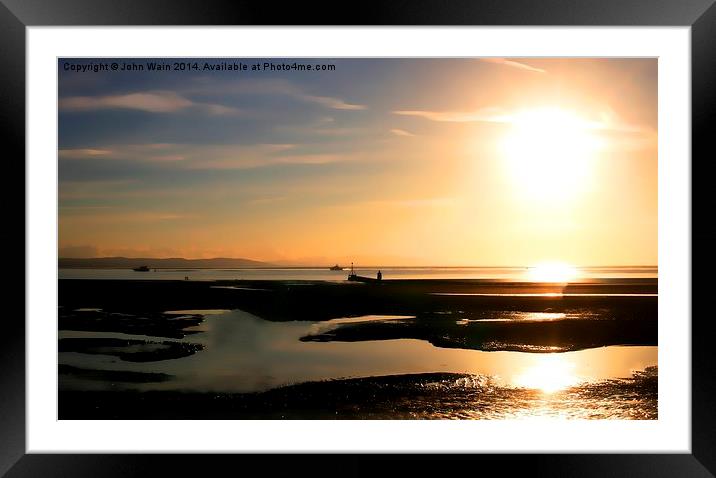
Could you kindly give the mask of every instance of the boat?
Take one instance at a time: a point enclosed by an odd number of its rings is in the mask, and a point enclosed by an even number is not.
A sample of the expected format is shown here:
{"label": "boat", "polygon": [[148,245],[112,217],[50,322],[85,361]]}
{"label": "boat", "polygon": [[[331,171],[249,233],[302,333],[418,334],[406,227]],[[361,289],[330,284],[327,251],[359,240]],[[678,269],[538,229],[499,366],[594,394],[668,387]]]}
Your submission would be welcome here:
{"label": "boat", "polygon": [[142,272],[146,272],[150,271],[150,268],[148,266],[144,265],[132,269],[135,271]]}
{"label": "boat", "polygon": [[331,267],[330,268],[331,271],[341,271],[345,269],[337,264]]}
{"label": "boat", "polygon": [[360,276],[356,274],[350,274],[347,279],[349,281],[355,282],[370,283],[376,283],[380,282],[378,279],[369,277],[361,276]]}
{"label": "boat", "polygon": [[382,273],[379,272],[379,274],[377,278],[362,276],[356,274],[354,268],[353,263],[351,263],[351,267],[349,276],[348,276],[347,280],[352,282],[373,283],[380,283],[382,280]]}

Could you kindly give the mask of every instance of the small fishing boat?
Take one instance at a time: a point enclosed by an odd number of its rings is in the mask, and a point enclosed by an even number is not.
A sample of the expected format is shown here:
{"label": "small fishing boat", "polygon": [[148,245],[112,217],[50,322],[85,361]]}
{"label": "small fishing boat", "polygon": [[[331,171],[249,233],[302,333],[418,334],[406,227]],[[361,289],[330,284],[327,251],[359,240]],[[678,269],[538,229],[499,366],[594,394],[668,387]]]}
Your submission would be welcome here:
{"label": "small fishing boat", "polygon": [[331,267],[330,268],[331,271],[341,271],[345,269],[337,264]]}
{"label": "small fishing boat", "polygon": [[351,263],[350,273],[347,279],[349,281],[355,282],[370,283],[378,283],[382,281],[382,272],[378,271],[377,278],[373,278],[364,276],[356,275],[354,268],[353,263]]}
{"label": "small fishing boat", "polygon": [[150,271],[150,268],[148,266],[144,265],[132,269],[135,271],[140,272],[146,272]]}
{"label": "small fishing boat", "polygon": [[380,282],[378,279],[369,277],[361,276],[354,274],[350,274],[352,275],[349,275],[347,280],[350,281],[355,282],[372,283],[376,283]]}

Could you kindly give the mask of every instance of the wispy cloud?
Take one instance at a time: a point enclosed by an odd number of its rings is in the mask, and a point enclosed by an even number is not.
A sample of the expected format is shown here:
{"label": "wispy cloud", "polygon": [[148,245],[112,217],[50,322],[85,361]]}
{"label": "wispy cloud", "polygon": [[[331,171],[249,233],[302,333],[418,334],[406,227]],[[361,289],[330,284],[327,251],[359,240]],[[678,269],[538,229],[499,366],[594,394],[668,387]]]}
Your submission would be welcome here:
{"label": "wispy cloud", "polygon": [[160,221],[174,221],[184,219],[191,219],[191,215],[182,214],[170,211],[166,212],[165,211],[113,210],[74,209],[63,208],[61,212],[61,216],[64,223],[70,224],[74,221],[84,222],[89,220],[93,223],[154,223]]}
{"label": "wispy cloud", "polygon": [[404,137],[414,137],[415,135],[407,131],[400,129],[390,129],[389,131],[394,135]]}
{"label": "wispy cloud", "polygon": [[94,96],[79,96],[64,98],[60,99],[59,104],[60,109],[72,111],[85,111],[103,109],[133,109],[150,112],[159,113],[166,113],[179,111],[193,105],[193,102],[173,92],[155,92],[151,93],[134,93],[122,95]]}
{"label": "wispy cloud", "polygon": [[331,109],[344,110],[364,110],[368,107],[364,105],[348,103],[340,98],[299,94],[298,93],[297,97],[306,101],[313,102]]}
{"label": "wispy cloud", "polygon": [[326,108],[336,110],[350,110],[355,111],[368,109],[367,105],[355,103],[342,98],[310,94],[286,80],[271,80],[257,81],[249,80],[228,84],[216,85],[208,78],[203,78],[200,82],[185,91],[190,93],[205,94],[213,94],[217,93],[239,95],[283,95],[302,101],[317,104]]}
{"label": "wispy cloud", "polygon": [[187,158],[178,152],[183,145],[163,143],[151,143],[145,144],[112,145],[99,148],[77,148],[59,149],[58,154],[59,158],[69,160],[90,160],[94,159],[111,160],[127,160],[150,161],[166,162],[167,161],[181,161]]}
{"label": "wispy cloud", "polygon": [[442,207],[453,206],[455,202],[455,199],[451,197],[431,197],[427,198],[405,198],[382,200],[368,201],[367,203],[378,206],[387,206],[413,208],[432,207]]}
{"label": "wispy cloud", "polygon": [[262,147],[256,148],[240,148],[232,152],[228,151],[224,154],[211,158],[191,163],[188,167],[189,169],[208,170],[228,170],[251,169],[280,165],[317,165],[348,161],[351,156],[347,154],[284,154],[278,155],[269,153],[262,151]]}
{"label": "wispy cloud", "polygon": [[241,112],[237,108],[225,106],[220,104],[202,103],[194,103],[195,106],[203,110],[208,114],[212,116],[216,116],[233,115]]}
{"label": "wispy cloud", "polygon": [[546,70],[528,65],[524,63],[511,60],[504,58],[481,58],[480,61],[502,65],[526,71],[543,74],[547,73]]}
{"label": "wispy cloud", "polygon": [[238,113],[237,109],[218,104],[195,102],[177,93],[169,91],[152,91],[148,92],[138,92],[120,95],[92,96],[78,96],[62,98],[59,101],[59,109],[66,111],[90,111],[106,109],[127,109],[155,113],[175,113],[191,108],[199,109],[210,115],[224,115]]}
{"label": "wispy cloud", "polygon": [[377,208],[433,208],[450,207],[455,205],[456,199],[452,197],[404,197],[402,198],[387,198],[365,199],[354,199],[342,202],[338,202],[327,206],[329,208],[336,208],[340,209],[347,208],[362,208],[366,207]]}
{"label": "wispy cloud", "polygon": [[209,145],[150,143],[151,144],[114,145],[101,149],[67,149],[59,151],[59,157],[68,160],[113,160],[134,161],[157,164],[169,164],[173,167],[196,170],[215,170],[250,169],[283,164],[301,164],[310,165],[325,164],[346,161],[356,156],[356,153],[312,153],[300,152],[295,144],[247,144]]}
{"label": "wispy cloud", "polygon": [[302,122],[299,124],[278,124],[273,126],[274,131],[293,136],[297,135],[305,137],[311,137],[315,135],[322,137],[334,138],[351,136],[355,137],[372,135],[376,133],[376,128],[369,126],[343,126],[343,123],[337,121],[331,117],[322,117],[315,120]]}
{"label": "wispy cloud", "polygon": [[265,204],[271,204],[287,200],[287,196],[269,196],[267,197],[259,197],[250,199],[245,202],[248,204],[258,205]]}
{"label": "wispy cloud", "polygon": [[[440,122],[463,123],[491,123],[514,124],[525,120],[538,121],[543,116],[547,118],[554,117],[558,118],[565,117],[570,118],[570,111],[563,112],[558,108],[539,108],[523,110],[517,109],[509,109],[497,107],[488,107],[472,111],[439,111],[417,110],[403,110],[393,111],[395,115],[412,116]],[[598,112],[576,114],[572,115],[582,128],[596,131],[620,133],[649,134],[654,133],[642,125],[628,123],[621,118],[612,110],[605,108]],[[390,130],[395,134],[395,130]]]}
{"label": "wispy cloud", "polygon": [[510,118],[503,109],[490,107],[472,111],[436,111],[414,110],[401,110],[393,111],[393,113],[399,115],[420,117],[434,121],[443,122],[480,122],[503,123],[508,122]]}
{"label": "wispy cloud", "polygon": [[82,149],[61,149],[57,152],[60,158],[89,158],[106,157],[112,155],[112,151],[107,149],[80,148]]}

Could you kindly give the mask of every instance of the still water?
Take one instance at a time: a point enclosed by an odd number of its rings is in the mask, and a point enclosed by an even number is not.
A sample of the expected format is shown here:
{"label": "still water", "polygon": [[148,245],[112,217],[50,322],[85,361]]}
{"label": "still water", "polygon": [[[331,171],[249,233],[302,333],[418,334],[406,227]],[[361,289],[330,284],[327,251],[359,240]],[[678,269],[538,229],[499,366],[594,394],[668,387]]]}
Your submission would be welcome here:
{"label": "still water", "polygon": [[[303,382],[363,377],[442,372],[470,374],[448,385],[445,393],[452,398],[457,396],[451,387],[481,391],[476,397],[485,402],[480,408],[458,418],[491,418],[524,414],[534,415],[583,417],[587,413],[601,417],[629,418],[643,414],[654,416],[656,404],[639,405],[640,396],[629,395],[619,389],[621,379],[628,379],[635,373],[657,365],[657,347],[605,347],[574,352],[541,354],[514,352],[490,352],[436,347],[422,340],[406,339],[354,342],[307,342],[299,340],[303,336],[329,331],[334,328],[365,321],[413,320],[408,316],[369,316],[318,322],[270,322],[242,311],[204,310],[200,311],[168,311],[177,314],[204,313],[205,321],[195,328],[199,333],[186,336],[183,341],[203,344],[204,349],[193,355],[176,359],[142,363],[126,362],[110,355],[64,352],[59,355],[59,363],[87,369],[132,371],[170,374],[173,379],[157,383],[112,383],[67,376],[60,376],[60,389],[100,390],[105,389],[197,391],[206,392],[255,392]],[[107,332],[60,331],[60,338],[83,338],[157,339],[149,337]],[[437,417],[454,418],[450,410],[436,407]],[[605,396],[604,383],[608,383],[609,391]],[[438,384],[423,384],[427,386],[446,386]]]}

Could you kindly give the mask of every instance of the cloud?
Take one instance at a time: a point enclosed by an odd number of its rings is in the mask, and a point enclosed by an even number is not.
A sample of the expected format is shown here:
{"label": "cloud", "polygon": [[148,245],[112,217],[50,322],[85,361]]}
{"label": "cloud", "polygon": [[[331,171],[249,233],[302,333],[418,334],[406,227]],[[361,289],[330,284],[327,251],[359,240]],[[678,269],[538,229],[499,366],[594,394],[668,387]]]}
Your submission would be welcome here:
{"label": "cloud", "polygon": [[199,108],[203,109],[206,113],[213,116],[217,116],[232,115],[236,114],[240,111],[238,109],[218,104],[212,104],[204,103],[202,104],[196,104]]}
{"label": "cloud", "polygon": [[303,129],[308,133],[312,133],[323,136],[333,137],[350,136],[368,133],[370,130],[366,128],[350,127],[339,128],[329,128]]}
{"label": "cloud", "polygon": [[155,113],[175,113],[191,108],[199,109],[210,115],[224,115],[238,113],[237,109],[218,104],[204,103],[198,103],[174,92],[166,91],[155,91],[151,92],[139,92],[120,95],[94,96],[76,96],[59,99],[59,109],[66,111],[91,111],[107,109],[127,109]]}
{"label": "cloud", "polygon": [[147,223],[154,223],[168,221],[173,221],[192,218],[192,216],[173,212],[155,211],[125,210],[108,210],[93,208],[62,208],[60,215],[61,222],[65,225],[90,222],[93,224],[138,223],[142,224]]}
{"label": "cloud", "polygon": [[113,160],[125,160],[156,161],[160,162],[169,161],[180,161],[185,159],[185,157],[175,152],[180,145],[163,143],[149,143],[151,144],[127,145],[117,145],[107,146],[100,148],[79,148],[59,149],[58,154],[59,158],[71,160],[90,160],[94,159]]}
{"label": "cloud", "polygon": [[305,95],[296,95],[297,97],[306,101],[313,102],[331,109],[344,110],[363,110],[367,109],[367,106],[358,104],[351,104],[339,98],[321,96]]}
{"label": "cloud", "polygon": [[[582,128],[604,135],[611,135],[610,143],[614,146],[622,146],[637,149],[648,146],[656,136],[656,131],[641,125],[630,123],[621,118],[616,112],[608,108],[603,108],[600,112],[587,112],[573,113]],[[479,122],[502,124],[511,124],[518,123],[526,117],[539,120],[543,111],[549,117],[551,111],[562,112],[560,108],[539,108],[523,110],[509,110],[497,107],[489,107],[471,111],[438,111],[416,110],[404,110],[392,111],[398,115],[418,117],[438,122],[452,122],[456,123]],[[569,118],[572,113],[568,110],[563,110]],[[390,130],[395,134],[401,135],[395,130]]]}
{"label": "cloud", "polygon": [[544,74],[547,73],[546,70],[530,66],[530,65],[512,60],[510,60],[503,58],[483,58],[479,60],[488,63],[498,64],[522,70],[531,72]]}
{"label": "cloud", "polygon": [[372,208],[397,208],[401,209],[410,208],[414,208],[418,209],[425,208],[431,208],[454,207],[456,203],[456,199],[452,197],[407,197],[403,198],[383,198],[369,199],[359,198],[333,204],[325,207],[341,209],[348,208],[348,209],[369,207]]}
{"label": "cloud", "polygon": [[58,156],[61,158],[71,158],[69,159],[88,158],[104,157],[112,155],[112,151],[107,149],[102,149],[82,148],[80,149],[60,149],[58,152]]}
{"label": "cloud", "polygon": [[502,109],[490,107],[468,112],[442,111],[444,112],[417,110],[401,110],[393,111],[394,114],[406,116],[413,116],[420,117],[434,121],[443,122],[480,122],[505,123],[510,121],[510,117]]}
{"label": "cloud", "polygon": [[397,136],[406,137],[414,137],[415,135],[407,131],[400,129],[390,129],[389,131],[393,134]]}
{"label": "cloud", "polygon": [[347,156],[335,154],[296,154],[294,155],[276,156],[269,162],[273,164],[326,164],[343,161]]}
{"label": "cloud", "polygon": [[436,207],[451,206],[455,204],[455,199],[451,197],[431,197],[429,198],[414,198],[392,199],[384,200],[366,201],[366,203],[378,206],[412,207]]}
{"label": "cloud", "polygon": [[[185,169],[198,170],[219,170],[250,169],[282,164],[302,164],[309,165],[326,164],[344,161],[355,156],[355,154],[313,153],[300,152],[296,150],[299,145],[293,144],[275,144],[271,143],[257,144],[202,145],[184,144],[150,143],[151,144],[114,145],[101,149],[65,149],[59,151],[59,156],[64,159],[75,160],[115,160],[151,163],[158,165],[165,164]],[[88,152],[102,151],[102,154]]]}
{"label": "cloud", "polygon": [[259,145],[255,147],[237,147],[215,152],[204,159],[190,164],[188,169],[207,170],[227,170],[250,169],[279,165],[320,165],[346,161],[350,159],[350,155],[342,154],[300,154],[296,153],[284,154],[276,154],[264,145]]}
{"label": "cloud", "polygon": [[168,162],[183,161],[187,158],[185,156],[176,154],[174,155],[171,154],[167,155],[160,155],[154,156],[151,158],[153,161],[162,162]]}
{"label": "cloud", "polygon": [[335,119],[330,117],[323,117],[312,121],[305,121],[298,124],[280,124],[274,125],[274,131],[286,133],[292,136],[298,135],[301,136],[309,136],[317,135],[321,137],[338,138],[338,137],[359,136],[373,135],[376,130],[374,128],[363,126],[358,127],[354,126],[339,126]]}
{"label": "cloud", "polygon": [[271,204],[287,200],[287,196],[269,196],[267,197],[259,197],[250,199],[245,202],[248,204],[260,205],[263,204]]}
{"label": "cloud", "polygon": [[85,111],[103,109],[133,109],[150,112],[161,113],[175,112],[186,108],[193,105],[193,102],[173,92],[154,92],[152,93],[134,93],[122,95],[96,96],[97,97],[85,96],[79,96],[60,99],[59,105],[61,109],[72,111]]}
{"label": "cloud", "polygon": [[628,133],[655,133],[657,132],[645,126],[631,123],[625,120],[612,109],[608,107],[603,107],[601,111],[597,114],[595,119],[591,122],[593,129],[609,130],[613,132]]}
{"label": "cloud", "polygon": [[193,87],[185,90],[190,93],[201,94],[214,94],[218,93],[232,95],[279,95],[291,97],[297,100],[317,104],[329,109],[354,111],[367,109],[367,105],[353,103],[341,98],[330,96],[323,96],[310,94],[286,80],[270,80],[258,81],[248,80],[220,85],[212,83],[208,78],[204,78]]}

